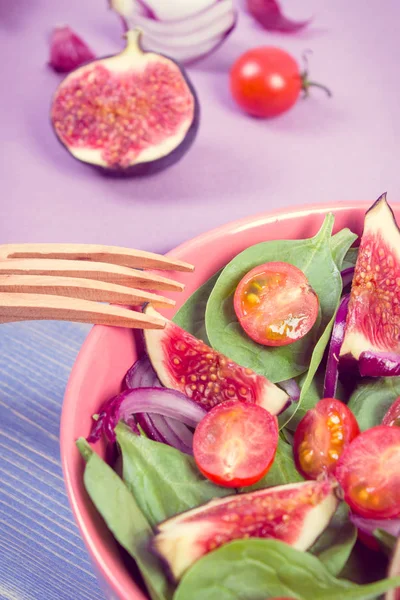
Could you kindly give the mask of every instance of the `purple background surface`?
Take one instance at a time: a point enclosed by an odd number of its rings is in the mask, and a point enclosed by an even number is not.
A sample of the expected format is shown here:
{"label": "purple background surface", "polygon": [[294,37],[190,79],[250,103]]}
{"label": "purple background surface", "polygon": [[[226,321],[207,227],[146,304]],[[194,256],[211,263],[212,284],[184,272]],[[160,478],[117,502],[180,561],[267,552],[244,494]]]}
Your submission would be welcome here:
{"label": "purple background surface", "polygon": [[[95,242],[164,251],[197,234],[239,217],[288,206],[342,200],[374,200],[387,189],[390,201],[400,201],[400,173],[398,152],[400,91],[398,71],[400,2],[376,0],[286,0],[288,14],[302,18],[315,14],[314,24],[300,35],[288,36],[264,33],[242,12],[238,28],[216,54],[188,69],[202,105],[202,121],[196,144],[178,165],[152,178],[140,180],[106,179],[93,170],[74,161],[57,142],[48,123],[49,102],[60,78],[46,67],[49,32],[55,24],[68,24],[77,30],[100,55],[113,53],[123,46],[119,20],[105,8],[107,0],[0,0],[0,141],[0,243],[38,241]],[[101,594],[67,504],[59,461],[58,436],[60,410],[66,381],[88,326],[50,322],[1,325],[0,338],[0,598],[26,600],[53,599],[100,600]],[[300,60],[303,51],[311,47],[311,76],[331,87],[335,95],[331,100],[318,90],[284,116],[270,121],[254,120],[240,113],[229,98],[226,73],[233,60],[249,47],[261,44],[280,45]]]}
{"label": "purple background surface", "polygon": [[[386,189],[391,200],[399,200],[400,174],[398,153],[400,88],[398,74],[400,3],[377,0],[304,0],[300,6],[293,0],[285,3],[289,14],[296,16],[315,15],[314,24],[307,30],[295,36],[265,33],[242,12],[238,28],[217,53],[189,69],[202,106],[202,121],[196,144],[178,165],[152,178],[140,180],[108,180],[87,166],[76,163],[56,141],[48,121],[49,102],[60,78],[46,67],[48,34],[54,25],[67,23],[76,29],[100,55],[113,53],[122,46],[120,24],[116,16],[104,8],[107,0],[70,0],[66,2],[46,0],[0,0],[0,48],[1,56],[0,133],[2,144],[0,163],[0,241],[71,241],[109,243],[158,250],[166,250],[203,231],[238,217],[280,207],[337,200],[374,199]],[[227,83],[227,70],[235,58],[246,49],[261,44],[278,45],[289,50],[299,61],[305,48],[314,50],[310,60],[312,78],[330,86],[335,94],[331,100],[315,88],[310,99],[301,102],[285,116],[269,121],[254,120],[239,112],[230,99]]]}

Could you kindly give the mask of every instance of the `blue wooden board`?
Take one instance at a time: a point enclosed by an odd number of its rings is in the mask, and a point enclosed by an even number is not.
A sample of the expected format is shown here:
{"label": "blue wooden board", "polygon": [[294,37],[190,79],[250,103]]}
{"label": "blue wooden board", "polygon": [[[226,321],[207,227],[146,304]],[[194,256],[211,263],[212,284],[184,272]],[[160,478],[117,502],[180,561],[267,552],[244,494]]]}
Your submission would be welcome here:
{"label": "blue wooden board", "polygon": [[43,323],[32,322],[0,325],[0,598],[7,600],[97,600],[104,599],[69,507],[63,482],[59,451],[59,422],[64,391],[72,365],[89,328],[84,325],[51,322]]}

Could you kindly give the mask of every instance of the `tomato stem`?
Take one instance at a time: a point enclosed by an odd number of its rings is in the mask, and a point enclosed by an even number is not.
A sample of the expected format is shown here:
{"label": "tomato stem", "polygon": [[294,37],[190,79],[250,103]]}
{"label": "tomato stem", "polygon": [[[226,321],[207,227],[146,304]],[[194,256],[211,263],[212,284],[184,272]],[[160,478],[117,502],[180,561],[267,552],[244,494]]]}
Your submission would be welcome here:
{"label": "tomato stem", "polygon": [[312,87],[316,87],[321,89],[325,91],[328,96],[328,97],[332,97],[332,91],[326,86],[317,82],[307,80],[307,73],[304,73],[302,77],[302,89],[304,93],[304,97],[308,97],[309,95],[309,88]]}
{"label": "tomato stem", "polygon": [[303,53],[304,70],[301,74],[302,85],[302,89],[304,93],[304,97],[309,97],[309,87],[317,87],[323,90],[329,96],[327,97],[332,97],[332,91],[326,86],[317,82],[311,81],[308,78],[309,73],[308,68],[309,70],[308,58],[307,54],[312,51],[308,50]]}

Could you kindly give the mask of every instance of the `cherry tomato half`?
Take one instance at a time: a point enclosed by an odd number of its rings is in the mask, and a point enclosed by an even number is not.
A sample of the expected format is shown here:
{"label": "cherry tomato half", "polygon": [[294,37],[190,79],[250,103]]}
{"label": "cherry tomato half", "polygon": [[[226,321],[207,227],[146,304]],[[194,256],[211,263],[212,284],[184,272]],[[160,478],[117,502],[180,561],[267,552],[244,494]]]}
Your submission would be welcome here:
{"label": "cherry tomato half", "polygon": [[259,117],[272,117],[284,112],[293,106],[298,98],[303,84],[298,64],[290,54],[283,50],[275,47],[259,47],[246,52],[235,61],[230,72],[230,87],[233,98],[242,109],[249,114]]}
{"label": "cherry tomato half", "polygon": [[319,298],[309,284],[305,274],[299,269],[291,264],[280,262],[270,262],[258,266],[247,273],[239,283],[234,294],[234,309],[240,323],[245,332],[255,341],[260,344],[270,346],[281,346],[290,344],[305,336],[312,328],[318,316]]}
{"label": "cherry tomato half", "polygon": [[400,428],[382,425],[372,428],[362,433],[344,450],[336,468],[335,475],[344,492],[344,499],[356,513],[364,517],[374,519],[383,519],[396,517],[400,516]]}
{"label": "cherry tomato half", "polygon": [[251,485],[263,477],[271,466],[275,456],[278,440],[278,423],[276,417],[258,405],[243,402],[227,401],[216,406],[201,420],[195,431],[193,442],[194,457],[199,470],[213,482],[226,487],[239,487]]}
{"label": "cherry tomato half", "polygon": [[299,471],[308,479],[316,479],[323,473],[332,474],[336,468],[337,462],[344,449],[360,432],[356,419],[348,407],[337,399],[326,398],[319,401],[314,408],[308,411],[299,423],[294,436],[293,449],[296,465]]}
{"label": "cherry tomato half", "polygon": [[382,425],[395,426],[400,427],[400,398],[399,396],[390,407],[386,413],[382,421]]}

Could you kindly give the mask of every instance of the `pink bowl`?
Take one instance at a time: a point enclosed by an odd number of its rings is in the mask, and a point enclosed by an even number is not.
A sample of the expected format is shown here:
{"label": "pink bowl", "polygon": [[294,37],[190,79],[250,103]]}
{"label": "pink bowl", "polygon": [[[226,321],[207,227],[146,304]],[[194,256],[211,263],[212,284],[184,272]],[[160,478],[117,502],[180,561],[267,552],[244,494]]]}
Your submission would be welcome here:
{"label": "pink bowl", "polygon": [[[79,437],[88,435],[92,414],[96,413],[103,402],[118,392],[125,374],[136,358],[134,336],[131,330],[99,326],[95,326],[88,336],[79,354],[71,374],[64,399],[60,434],[61,456],[67,491],[74,515],[108,597],[120,600],[145,600],[145,596],[122,561],[116,543],[92,505],[83,486],[83,464],[74,442]],[[194,264],[196,269],[194,274],[173,274],[186,285],[185,291],[176,296],[178,309],[193,291],[238,253],[249,246],[262,241],[278,239],[293,239],[310,237],[317,232],[327,212],[335,213],[335,231],[348,227],[358,234],[362,231],[364,213],[373,202],[363,202],[313,206],[250,217],[221,227],[199,236],[174,249],[169,254]],[[104,455],[104,447],[99,443],[95,450]],[[164,314],[172,317],[173,311],[167,310]],[[400,206],[394,212],[400,217]]]}

